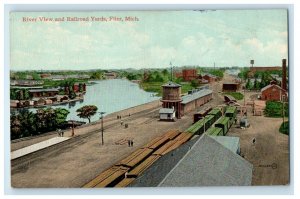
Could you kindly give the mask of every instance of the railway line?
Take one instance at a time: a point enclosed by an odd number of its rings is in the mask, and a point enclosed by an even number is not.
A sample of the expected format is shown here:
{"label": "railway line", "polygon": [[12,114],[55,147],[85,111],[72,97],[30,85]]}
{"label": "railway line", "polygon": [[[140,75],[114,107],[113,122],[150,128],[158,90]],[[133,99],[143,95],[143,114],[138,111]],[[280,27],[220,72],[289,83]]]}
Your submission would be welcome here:
{"label": "railway line", "polygon": [[[125,187],[129,185],[140,175],[161,157],[166,154],[179,147],[191,139],[195,135],[200,135],[204,133],[215,136],[226,135],[232,124],[232,122],[236,116],[236,107],[226,107],[225,116],[222,116],[222,112],[217,108],[209,109],[204,113],[202,113],[202,118],[196,122],[183,132],[176,130],[171,130],[161,136],[155,138],[148,143],[141,147],[125,158],[104,171],[83,186],[83,188],[91,188],[114,187]],[[227,122],[223,122],[225,118]],[[215,127],[212,125],[215,124]]]}

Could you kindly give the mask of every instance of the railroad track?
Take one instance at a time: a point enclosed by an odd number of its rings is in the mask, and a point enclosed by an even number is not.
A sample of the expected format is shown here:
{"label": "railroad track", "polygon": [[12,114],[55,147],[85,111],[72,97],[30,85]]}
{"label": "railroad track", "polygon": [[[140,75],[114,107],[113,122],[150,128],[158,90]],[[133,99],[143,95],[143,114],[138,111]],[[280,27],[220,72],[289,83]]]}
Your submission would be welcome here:
{"label": "railroad track", "polygon": [[[39,160],[42,160],[53,156],[53,158],[57,154],[63,153],[72,149],[73,146],[86,142],[85,139],[93,135],[101,132],[101,129],[96,129],[98,130],[91,131],[81,135],[78,135],[70,139],[60,143],[51,146],[32,153],[26,155],[13,160],[11,160],[11,171],[12,173],[24,170],[25,169],[31,164]],[[153,111],[154,112],[159,110],[160,106],[158,107],[150,108],[131,115],[131,116],[123,119],[121,120],[125,123],[136,119],[141,116],[153,115]],[[109,124],[104,126],[103,129],[106,130],[120,124],[120,120],[116,120],[116,122]]]}

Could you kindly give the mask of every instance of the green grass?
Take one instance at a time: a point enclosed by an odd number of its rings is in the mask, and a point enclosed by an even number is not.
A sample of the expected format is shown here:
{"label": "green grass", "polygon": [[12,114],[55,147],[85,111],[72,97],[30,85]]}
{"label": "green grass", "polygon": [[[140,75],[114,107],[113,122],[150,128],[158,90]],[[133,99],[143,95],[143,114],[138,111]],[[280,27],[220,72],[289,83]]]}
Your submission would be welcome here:
{"label": "green grass", "polygon": [[[265,116],[270,117],[274,117],[279,118],[277,117],[282,117],[282,106],[283,108],[282,102],[274,101],[267,101],[266,103],[266,107],[264,111]],[[285,117],[287,117],[289,113],[288,112],[288,103],[285,103],[284,105],[284,109]]]}
{"label": "green grass", "polygon": [[279,131],[283,134],[289,135],[289,123],[290,122],[286,121],[285,122],[281,124]]}
{"label": "green grass", "polygon": [[[146,91],[149,92],[153,92],[157,93],[157,96],[162,96],[162,88],[161,86],[165,83],[167,82],[143,82],[141,83],[140,84],[141,88]],[[183,83],[185,84],[179,83],[182,85],[181,89],[181,93],[183,94],[188,92],[188,90],[192,90],[193,88],[190,83]]]}
{"label": "green grass", "polygon": [[245,97],[244,96],[242,93],[238,92],[227,92],[223,94],[225,95],[229,95],[233,97],[237,100],[241,100]]}

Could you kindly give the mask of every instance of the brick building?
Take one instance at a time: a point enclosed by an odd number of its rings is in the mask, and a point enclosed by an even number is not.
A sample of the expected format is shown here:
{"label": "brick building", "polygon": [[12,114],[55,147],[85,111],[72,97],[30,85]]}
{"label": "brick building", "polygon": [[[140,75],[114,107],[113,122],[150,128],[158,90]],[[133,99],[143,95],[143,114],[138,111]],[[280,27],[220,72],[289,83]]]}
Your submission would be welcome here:
{"label": "brick building", "polygon": [[283,89],[279,86],[274,84],[271,84],[261,89],[261,99],[264,100],[271,100],[280,101],[284,98],[285,101],[289,100],[288,99],[287,91]]}
{"label": "brick building", "polygon": [[212,83],[217,81],[217,76],[209,74],[206,74],[202,76],[202,80],[203,79],[207,80],[208,83]]}
{"label": "brick building", "polygon": [[183,69],[182,72],[182,77],[184,81],[189,81],[193,80],[198,79],[199,75],[198,77],[197,70],[195,69]]}

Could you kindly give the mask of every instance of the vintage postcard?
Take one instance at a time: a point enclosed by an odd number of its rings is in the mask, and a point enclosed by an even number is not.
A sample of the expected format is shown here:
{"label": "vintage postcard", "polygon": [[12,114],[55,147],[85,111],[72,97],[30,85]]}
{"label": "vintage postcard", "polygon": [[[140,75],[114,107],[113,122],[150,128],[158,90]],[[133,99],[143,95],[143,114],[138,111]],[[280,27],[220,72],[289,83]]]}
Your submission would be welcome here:
{"label": "vintage postcard", "polygon": [[290,181],[289,140],[289,110],[288,11],[283,9],[263,10],[193,10],[171,11],[112,11],[90,12],[10,12],[10,135],[11,187],[16,188],[41,188],[172,187],[287,185]]}

